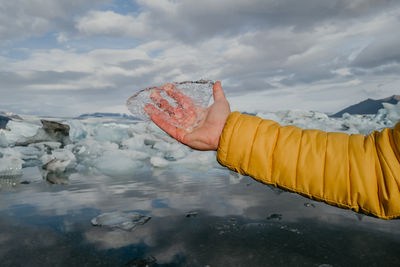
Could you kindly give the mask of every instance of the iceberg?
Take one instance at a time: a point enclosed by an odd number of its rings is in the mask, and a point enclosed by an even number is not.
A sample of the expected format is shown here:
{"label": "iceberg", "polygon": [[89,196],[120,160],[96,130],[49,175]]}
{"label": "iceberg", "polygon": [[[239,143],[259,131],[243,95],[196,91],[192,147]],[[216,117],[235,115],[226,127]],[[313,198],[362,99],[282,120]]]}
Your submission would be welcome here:
{"label": "iceberg", "polygon": [[14,151],[18,152],[21,158],[24,162],[23,164],[23,168],[30,167],[39,166],[41,165],[41,161],[40,159],[45,152],[46,154],[46,151],[35,146],[30,146],[24,147],[18,146],[13,148]]}
{"label": "iceberg", "polygon": [[147,159],[148,155],[139,151],[129,150],[122,150],[116,149],[106,151],[100,156],[96,159],[92,161],[91,166],[95,167],[99,171],[107,175],[112,176],[127,175],[134,172],[138,169],[143,166],[142,160]]}
{"label": "iceberg", "polygon": [[33,123],[29,121],[18,121],[10,120],[7,125],[6,129],[8,129],[9,130],[3,132],[5,136],[8,141],[8,145],[13,145],[19,141],[21,141],[27,138],[33,137],[41,126],[40,124]]}
{"label": "iceberg", "polygon": [[69,120],[65,122],[70,127],[69,134],[71,141],[76,142],[77,142],[86,138],[88,133],[86,125],[85,125],[79,120]]}
{"label": "iceberg", "polygon": [[382,119],[387,121],[388,121],[388,124],[394,124],[399,121],[400,121],[400,103],[399,101],[396,105],[388,103],[383,103],[384,108],[378,111],[378,112],[377,118],[380,119],[379,116],[385,117]]}
{"label": "iceberg", "polygon": [[318,129],[331,132],[341,132],[351,134],[360,134],[367,135],[373,131],[393,127],[400,119],[400,102],[395,105],[387,103],[384,103],[384,108],[379,110],[377,114],[373,115],[351,115],[347,113],[344,113],[341,118],[330,117],[323,113],[314,111],[294,110],[285,110],[281,111],[264,113],[262,112],[255,114],[264,119],[274,120],[282,125],[295,125],[304,129]]}
{"label": "iceberg", "polygon": [[76,160],[75,156],[70,150],[66,149],[58,149],[53,151],[52,150],[51,154],[44,154],[41,158],[42,163],[44,168],[49,171],[52,172],[63,172],[68,168],[72,168],[76,165]]}
{"label": "iceberg", "polygon": [[125,139],[129,137],[128,131],[127,130],[128,126],[114,124],[110,124],[102,125],[104,124],[100,124],[95,126],[90,134],[96,141],[104,142],[107,141],[115,143],[118,143]]}
{"label": "iceberg", "polygon": [[72,142],[69,137],[69,132],[70,128],[68,125],[53,121],[50,121],[42,119],[41,121],[42,127],[38,129],[35,135],[28,138],[25,138],[16,143],[17,146],[24,146],[35,143],[44,142],[59,142],[63,145],[66,145]]}

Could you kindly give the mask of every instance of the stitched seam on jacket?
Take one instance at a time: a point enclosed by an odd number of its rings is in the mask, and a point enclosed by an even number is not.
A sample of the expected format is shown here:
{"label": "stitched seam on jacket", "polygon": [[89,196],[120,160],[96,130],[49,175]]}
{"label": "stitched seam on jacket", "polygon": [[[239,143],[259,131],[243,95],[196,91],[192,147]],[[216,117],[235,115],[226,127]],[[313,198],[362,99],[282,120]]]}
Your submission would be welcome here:
{"label": "stitched seam on jacket", "polygon": [[[274,160],[272,159],[274,159],[274,155],[276,148],[280,133],[281,126],[279,126],[277,130],[277,131],[274,144],[272,149],[271,152],[271,160],[270,173],[271,171],[269,179],[272,179],[273,171]],[[276,180],[275,183],[276,185]]]}
{"label": "stitched seam on jacket", "polygon": [[348,161],[347,159],[348,165],[348,187],[347,185],[348,191],[348,196],[349,202],[353,205],[352,197],[351,176],[351,166],[350,149],[350,137],[348,137],[347,140],[347,151]]}
{"label": "stitched seam on jacket", "polygon": [[327,195],[325,193],[326,170],[327,160],[328,144],[328,133],[325,133],[326,140],[325,145],[325,151],[323,167],[322,178],[322,194],[323,196]]}
{"label": "stitched seam on jacket", "polygon": [[254,136],[253,134],[253,139],[252,139],[250,152],[247,163],[246,172],[246,174],[249,169],[249,166],[253,151],[254,143],[254,141],[258,133],[259,128],[262,122],[262,120],[259,120],[259,122],[256,129]]}
{"label": "stitched seam on jacket", "polygon": [[232,137],[234,134],[234,129],[236,129],[236,124],[238,123],[239,117],[241,115],[239,115],[234,122],[233,127],[230,128],[232,129],[230,134],[229,137],[227,149],[225,157],[225,161],[227,162],[229,160],[227,159],[229,154],[231,145]]}
{"label": "stitched seam on jacket", "polygon": [[[391,137],[391,132],[389,132],[388,135],[388,137],[390,145],[391,150],[393,153],[396,159],[397,159],[397,157],[396,153],[393,148],[393,144],[392,141],[393,141]],[[396,178],[395,172],[392,168],[392,164],[388,164],[386,160],[384,158],[384,160],[386,164],[387,165],[392,177],[395,178]]]}
{"label": "stitched seam on jacket", "polygon": [[[374,151],[374,161],[376,179],[377,193],[377,199],[379,200],[381,195],[383,195],[383,193],[381,187],[380,188],[379,183],[380,173],[378,173],[378,163],[381,170],[381,165],[379,159],[377,148],[377,132],[375,132],[373,133],[374,139],[374,147],[373,145]],[[383,208],[383,203],[379,201],[379,206],[381,214],[382,213],[384,209]],[[382,174],[382,171],[381,172]]]}
{"label": "stitched seam on jacket", "polygon": [[[383,155],[383,152],[378,148],[380,151],[381,157],[380,155],[379,159],[382,160],[385,165],[389,171],[391,176],[393,177],[394,176],[389,164],[388,163],[385,158],[385,157],[381,156]],[[386,196],[387,194],[390,198],[390,186],[387,185],[387,179],[384,179],[385,193]],[[389,208],[385,206],[383,202],[379,202],[382,203],[382,208],[384,211],[384,213],[386,213],[386,209]],[[388,175],[383,175],[383,177],[388,177]],[[390,202],[390,199],[389,199],[386,201]],[[381,165],[382,167],[382,164]]]}
{"label": "stitched seam on jacket", "polygon": [[301,130],[300,140],[299,143],[297,156],[296,163],[295,176],[295,180],[294,185],[296,189],[297,187],[298,171],[299,160],[302,144],[303,132],[305,131]]}
{"label": "stitched seam on jacket", "polygon": [[393,135],[394,130],[392,129],[391,128],[388,134],[390,145],[396,158],[399,163],[400,163],[400,157],[399,150],[397,148],[396,144],[394,140],[394,133]]}

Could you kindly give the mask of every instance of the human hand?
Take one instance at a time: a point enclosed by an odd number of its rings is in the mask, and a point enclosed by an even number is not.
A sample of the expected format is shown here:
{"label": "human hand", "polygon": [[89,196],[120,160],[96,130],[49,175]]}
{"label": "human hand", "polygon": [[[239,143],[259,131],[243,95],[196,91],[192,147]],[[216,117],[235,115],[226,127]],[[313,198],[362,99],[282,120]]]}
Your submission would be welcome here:
{"label": "human hand", "polygon": [[[153,101],[160,109],[151,104],[145,105],[145,110],[155,124],[171,136],[180,142],[198,150],[217,150],[220,137],[226,121],[230,113],[230,107],[222,89],[220,81],[213,85],[213,94],[214,102],[210,107],[203,109],[195,107],[193,100],[189,97],[183,94],[172,84],[166,84],[159,89],[153,91],[150,97]],[[163,89],[169,96],[177,101],[178,107],[171,106],[167,100],[163,99],[160,93]],[[200,120],[196,125],[196,119],[200,116]]]}

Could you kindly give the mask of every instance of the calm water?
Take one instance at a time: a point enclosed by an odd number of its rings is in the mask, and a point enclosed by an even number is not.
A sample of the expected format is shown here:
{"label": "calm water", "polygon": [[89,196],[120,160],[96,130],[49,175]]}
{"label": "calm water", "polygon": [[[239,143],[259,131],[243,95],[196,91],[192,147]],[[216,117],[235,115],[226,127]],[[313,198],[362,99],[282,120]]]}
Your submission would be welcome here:
{"label": "calm water", "polygon": [[[384,221],[333,207],[263,185],[248,177],[239,176],[222,168],[202,172],[179,169],[159,169],[143,168],[128,177],[114,177],[77,173],[61,176],[47,176],[56,185],[46,181],[38,168],[26,168],[23,177],[15,179],[1,179],[0,195],[0,266],[137,266],[148,264],[152,266],[364,266],[400,266],[400,220]],[[104,227],[91,226],[91,219],[102,213],[112,211],[134,211],[151,216],[151,220],[130,232]]]}

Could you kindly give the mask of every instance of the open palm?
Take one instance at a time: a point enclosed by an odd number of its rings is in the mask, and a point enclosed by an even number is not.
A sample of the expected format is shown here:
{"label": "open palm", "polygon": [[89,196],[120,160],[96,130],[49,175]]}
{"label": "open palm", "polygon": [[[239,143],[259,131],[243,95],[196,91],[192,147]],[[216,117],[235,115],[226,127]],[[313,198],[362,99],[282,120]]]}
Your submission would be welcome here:
{"label": "open palm", "polygon": [[[171,136],[180,142],[189,146],[195,149],[204,150],[214,150],[218,149],[219,139],[227,118],[230,113],[230,107],[222,89],[220,82],[216,82],[213,87],[213,91],[214,103],[209,107],[205,109],[200,109],[194,105],[193,100],[179,91],[173,84],[167,84],[156,90],[151,95],[151,99],[160,109],[151,104],[146,104],[145,109],[154,123]],[[168,101],[162,98],[160,92],[162,89],[172,98],[176,100],[178,106],[174,107],[169,104]],[[201,121],[196,121],[199,116]]]}

